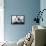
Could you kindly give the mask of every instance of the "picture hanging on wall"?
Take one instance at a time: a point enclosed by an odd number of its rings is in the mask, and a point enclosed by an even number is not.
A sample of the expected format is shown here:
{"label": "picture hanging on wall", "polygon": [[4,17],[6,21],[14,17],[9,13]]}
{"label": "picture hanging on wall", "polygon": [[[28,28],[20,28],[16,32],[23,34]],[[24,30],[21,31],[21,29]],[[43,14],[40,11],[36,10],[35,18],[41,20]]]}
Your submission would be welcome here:
{"label": "picture hanging on wall", "polygon": [[11,24],[24,24],[25,22],[25,16],[23,15],[12,15],[11,18]]}

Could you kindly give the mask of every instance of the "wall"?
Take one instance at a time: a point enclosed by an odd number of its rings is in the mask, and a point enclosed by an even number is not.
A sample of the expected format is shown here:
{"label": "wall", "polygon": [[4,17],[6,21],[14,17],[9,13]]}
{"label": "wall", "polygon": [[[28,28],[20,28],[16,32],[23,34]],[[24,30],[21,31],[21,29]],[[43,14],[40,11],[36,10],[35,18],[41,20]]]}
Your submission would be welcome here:
{"label": "wall", "polygon": [[[41,20],[40,25],[41,25],[46,27],[46,19],[45,21],[46,17],[46,10],[43,12],[42,18],[43,16],[43,23]],[[40,3],[40,7],[41,11],[44,9],[46,9],[46,4],[46,0],[41,0]]]}
{"label": "wall", "polygon": [[[34,17],[38,16],[34,13],[38,11],[39,11],[40,7],[40,0],[5,0],[4,3],[5,1],[4,6],[5,4],[4,11],[4,30],[5,40],[10,41],[17,41],[21,38],[25,36],[30,30],[31,32],[32,27],[32,23],[33,24],[35,23],[33,21]],[[25,24],[23,25],[12,25],[11,22],[11,16],[13,15],[24,15],[25,17]]]}
{"label": "wall", "polygon": [[0,42],[4,41],[4,0],[0,0]]}

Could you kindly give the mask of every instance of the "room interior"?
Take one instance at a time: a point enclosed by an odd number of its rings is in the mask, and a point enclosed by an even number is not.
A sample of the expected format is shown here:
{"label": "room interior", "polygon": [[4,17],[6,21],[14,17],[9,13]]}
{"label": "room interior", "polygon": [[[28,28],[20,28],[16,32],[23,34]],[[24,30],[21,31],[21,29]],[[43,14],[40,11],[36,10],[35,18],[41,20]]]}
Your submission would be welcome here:
{"label": "room interior", "polygon": [[[46,3],[46,0],[0,0],[0,46],[46,46],[46,15],[45,17],[46,13],[46,5],[45,7]],[[35,17],[35,22],[34,20]],[[38,16],[38,20],[37,18]],[[14,19],[15,17],[15,21]],[[43,13],[43,11],[44,11],[44,12]],[[39,12],[40,12],[40,13],[39,14]],[[14,17],[13,18],[13,16],[14,16]],[[23,19],[22,20],[22,18],[23,18]],[[40,22],[37,22],[38,21]],[[13,23],[14,22],[16,23]]]}

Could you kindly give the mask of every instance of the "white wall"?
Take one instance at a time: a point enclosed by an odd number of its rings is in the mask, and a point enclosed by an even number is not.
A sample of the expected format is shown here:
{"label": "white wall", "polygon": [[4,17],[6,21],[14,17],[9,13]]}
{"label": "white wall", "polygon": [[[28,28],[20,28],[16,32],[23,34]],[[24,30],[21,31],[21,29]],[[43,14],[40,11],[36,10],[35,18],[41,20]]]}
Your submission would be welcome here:
{"label": "white wall", "polygon": [[4,5],[4,0],[0,0],[0,42],[4,41],[4,7],[3,9]]}

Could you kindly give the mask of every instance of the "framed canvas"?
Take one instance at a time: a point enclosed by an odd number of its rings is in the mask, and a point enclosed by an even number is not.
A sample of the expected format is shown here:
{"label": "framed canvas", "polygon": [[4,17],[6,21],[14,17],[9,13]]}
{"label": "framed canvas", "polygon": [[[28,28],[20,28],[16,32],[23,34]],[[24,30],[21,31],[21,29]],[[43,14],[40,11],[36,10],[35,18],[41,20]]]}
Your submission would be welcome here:
{"label": "framed canvas", "polygon": [[11,18],[11,24],[24,24],[25,22],[25,16],[21,15],[12,15]]}

